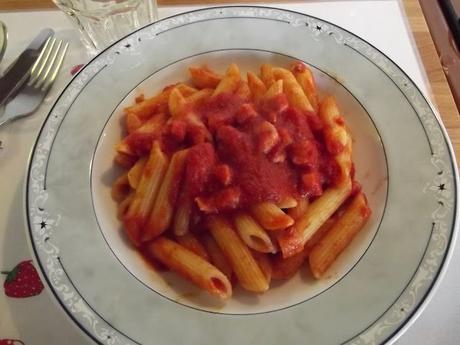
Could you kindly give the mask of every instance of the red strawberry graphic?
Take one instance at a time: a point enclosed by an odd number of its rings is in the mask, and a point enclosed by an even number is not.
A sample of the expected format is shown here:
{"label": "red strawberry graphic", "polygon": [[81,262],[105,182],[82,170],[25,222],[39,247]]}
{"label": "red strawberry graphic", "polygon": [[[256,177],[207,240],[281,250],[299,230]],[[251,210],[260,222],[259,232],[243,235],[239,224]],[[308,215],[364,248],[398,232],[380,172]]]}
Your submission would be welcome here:
{"label": "red strawberry graphic", "polygon": [[72,76],[76,74],[84,65],[85,64],[80,64],[73,66],[70,72],[70,73]]}
{"label": "red strawberry graphic", "polygon": [[[27,260],[19,263],[12,271],[8,272],[0,272],[7,275],[4,285],[5,294],[10,297],[19,298],[24,298],[33,296],[37,295],[42,291],[44,287],[40,279],[36,270],[33,265],[31,260]],[[4,345],[3,344],[0,340],[0,345]]]}
{"label": "red strawberry graphic", "polygon": [[22,341],[15,339],[0,339],[0,345],[25,345]]}

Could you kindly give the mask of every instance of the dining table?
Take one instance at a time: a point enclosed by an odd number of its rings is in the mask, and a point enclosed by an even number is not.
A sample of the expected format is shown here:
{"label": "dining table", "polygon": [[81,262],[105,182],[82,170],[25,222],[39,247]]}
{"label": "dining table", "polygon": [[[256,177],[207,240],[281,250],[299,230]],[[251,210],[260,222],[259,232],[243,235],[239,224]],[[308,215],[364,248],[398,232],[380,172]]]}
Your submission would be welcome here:
{"label": "dining table", "polygon": [[[33,256],[26,232],[24,191],[30,154],[40,129],[56,99],[79,68],[90,60],[77,32],[63,13],[57,9],[51,0],[0,0],[0,20],[6,24],[9,35],[8,46],[3,60],[0,65],[0,72],[4,72],[6,68],[40,30],[46,27],[54,29],[57,37],[69,42],[69,50],[57,81],[35,114],[0,128],[0,190],[1,194],[0,221],[0,272],[9,272],[19,265],[34,265]],[[259,0],[249,4],[283,8],[317,16],[349,30],[376,46],[400,66],[414,81],[428,100],[445,127],[454,148],[456,157],[460,159],[460,121],[459,114],[420,4],[417,0],[273,1]],[[51,344],[92,344],[91,340],[74,325],[45,286],[38,282],[38,292],[27,298],[13,298],[7,295],[4,286],[5,275],[1,278],[0,301],[0,344],[46,345]],[[450,259],[438,283],[420,312],[411,321],[406,331],[393,340],[397,345],[441,345],[460,344],[460,300],[457,295],[460,290],[460,245],[457,240],[450,254]],[[158,0],[159,18],[203,7],[236,4],[228,0]],[[34,219],[40,225],[47,227],[47,219]]]}

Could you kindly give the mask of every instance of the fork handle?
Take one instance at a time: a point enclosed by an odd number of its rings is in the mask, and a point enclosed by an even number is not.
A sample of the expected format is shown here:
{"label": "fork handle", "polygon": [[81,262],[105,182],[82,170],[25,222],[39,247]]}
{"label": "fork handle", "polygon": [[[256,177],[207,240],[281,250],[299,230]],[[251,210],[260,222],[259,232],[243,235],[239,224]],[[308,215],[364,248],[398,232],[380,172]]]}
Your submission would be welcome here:
{"label": "fork handle", "polygon": [[7,124],[12,120],[15,118],[8,117],[6,118],[0,118],[0,128]]}
{"label": "fork handle", "polygon": [[11,116],[12,115],[8,116],[4,116],[0,117],[0,128],[6,125],[14,120],[15,120],[19,118],[24,117],[24,115],[15,115]]}
{"label": "fork handle", "polygon": [[5,119],[0,119],[0,128],[4,125],[5,125],[11,121],[11,119],[9,118]]}

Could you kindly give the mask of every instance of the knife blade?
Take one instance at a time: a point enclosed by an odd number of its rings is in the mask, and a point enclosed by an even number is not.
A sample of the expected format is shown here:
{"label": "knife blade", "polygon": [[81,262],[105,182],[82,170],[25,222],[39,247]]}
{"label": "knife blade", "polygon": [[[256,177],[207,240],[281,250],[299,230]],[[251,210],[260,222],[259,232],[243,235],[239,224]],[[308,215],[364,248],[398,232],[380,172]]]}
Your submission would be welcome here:
{"label": "knife blade", "polygon": [[34,64],[48,38],[54,35],[54,31],[48,28],[42,30],[12,64],[7,69],[4,76],[0,78],[0,107],[22,86],[29,76],[30,70]]}

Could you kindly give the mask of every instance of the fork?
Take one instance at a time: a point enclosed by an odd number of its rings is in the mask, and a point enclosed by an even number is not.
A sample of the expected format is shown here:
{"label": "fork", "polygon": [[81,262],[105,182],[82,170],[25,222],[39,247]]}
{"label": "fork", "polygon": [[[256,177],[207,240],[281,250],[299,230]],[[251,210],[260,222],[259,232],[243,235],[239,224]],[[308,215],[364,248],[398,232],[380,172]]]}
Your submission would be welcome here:
{"label": "fork", "polygon": [[26,84],[20,91],[13,100],[6,105],[4,113],[0,118],[0,127],[16,119],[27,116],[35,112],[45,97],[55,81],[62,64],[68,48],[68,43],[61,40],[57,41],[54,37],[48,39],[35,63],[31,69],[29,78]]}

